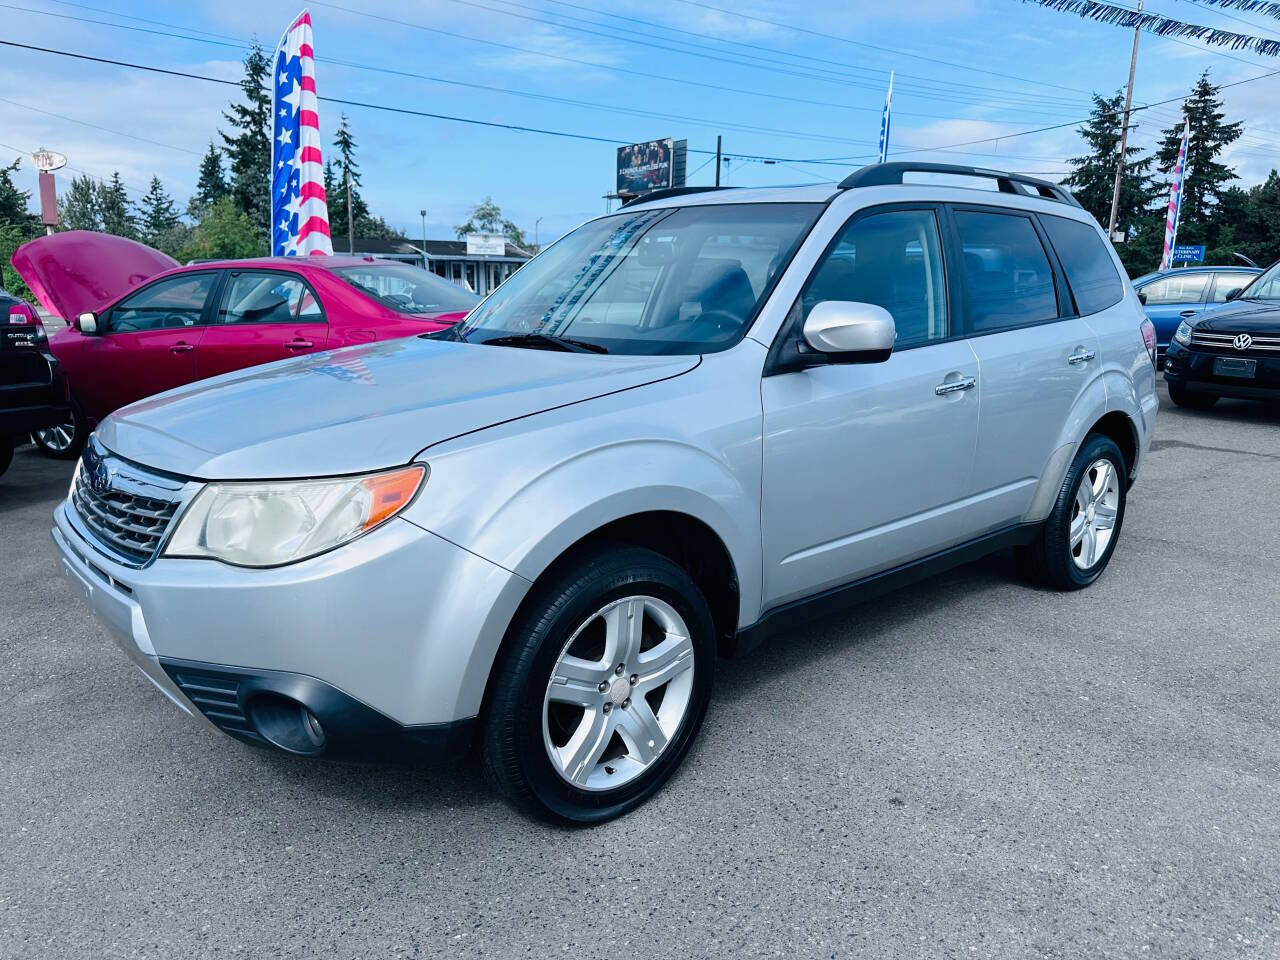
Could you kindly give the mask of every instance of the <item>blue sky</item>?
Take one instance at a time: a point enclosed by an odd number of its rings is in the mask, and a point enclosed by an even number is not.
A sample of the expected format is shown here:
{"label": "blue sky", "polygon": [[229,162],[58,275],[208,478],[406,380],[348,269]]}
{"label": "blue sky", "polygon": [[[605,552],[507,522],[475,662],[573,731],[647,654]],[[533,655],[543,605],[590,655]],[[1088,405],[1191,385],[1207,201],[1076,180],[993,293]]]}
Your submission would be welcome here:
{"label": "blue sky", "polygon": [[[743,153],[785,158],[786,164],[736,160],[726,170],[726,183],[747,186],[837,179],[874,155],[887,74],[896,70],[893,150],[908,158],[990,165],[1060,178],[1080,144],[1072,126],[1023,137],[1013,133],[1082,119],[1088,112],[1088,91],[1113,92],[1124,85],[1133,33],[1011,0],[919,0],[897,3],[753,0],[651,0],[646,5],[605,0],[408,0],[394,4],[336,0],[344,10],[312,2],[319,94],[493,122],[533,126],[620,140],[688,138],[690,150],[713,150],[721,132],[727,156]],[[614,148],[608,145],[356,108],[348,110],[371,209],[415,238],[422,233],[418,210],[426,207],[428,237],[448,238],[471,206],[488,194],[532,237],[536,219],[544,243],[606,208],[602,195],[612,189]],[[118,168],[135,194],[156,174],[182,202],[194,186],[199,157],[218,130],[231,88],[6,48],[0,66],[0,159],[43,146],[67,154],[71,166],[101,177]],[[158,2],[6,0],[0,38],[229,79],[240,77],[238,45],[255,36],[270,48],[302,4],[297,0]],[[1203,68],[1224,84],[1280,69],[1280,60],[1143,34],[1135,99],[1140,104],[1183,95]],[[1280,163],[1280,75],[1227,90],[1229,117],[1247,122],[1247,135],[1230,157],[1246,182],[1257,182]],[[1280,38],[1280,19],[1221,12],[1191,0],[1150,0],[1148,10],[1227,29]],[[1136,144],[1147,147],[1175,120],[1176,104],[1137,114]],[[691,183],[712,182],[706,155],[690,153]],[[321,104],[322,133],[328,146],[339,107]],[[67,16],[130,25],[150,33],[73,20]],[[35,187],[30,164],[23,166],[23,186]]]}

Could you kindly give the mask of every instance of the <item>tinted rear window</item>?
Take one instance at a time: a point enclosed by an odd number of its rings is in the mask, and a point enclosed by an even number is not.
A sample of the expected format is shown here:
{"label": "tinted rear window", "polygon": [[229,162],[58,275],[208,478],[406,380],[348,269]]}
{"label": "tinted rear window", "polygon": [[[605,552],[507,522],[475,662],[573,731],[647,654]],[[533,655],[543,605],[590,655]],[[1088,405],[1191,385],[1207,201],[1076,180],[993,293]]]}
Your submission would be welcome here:
{"label": "tinted rear window", "polygon": [[956,211],[955,218],[963,253],[962,269],[966,284],[969,332],[980,333],[1050,321],[1059,316],[1052,270],[1047,255],[1030,218],[1026,215],[967,211]]}
{"label": "tinted rear window", "polygon": [[1111,307],[1123,298],[1124,291],[1123,284],[1105,244],[1095,228],[1079,221],[1050,215],[1041,215],[1041,221],[1060,260],[1080,315],[1089,315]]}

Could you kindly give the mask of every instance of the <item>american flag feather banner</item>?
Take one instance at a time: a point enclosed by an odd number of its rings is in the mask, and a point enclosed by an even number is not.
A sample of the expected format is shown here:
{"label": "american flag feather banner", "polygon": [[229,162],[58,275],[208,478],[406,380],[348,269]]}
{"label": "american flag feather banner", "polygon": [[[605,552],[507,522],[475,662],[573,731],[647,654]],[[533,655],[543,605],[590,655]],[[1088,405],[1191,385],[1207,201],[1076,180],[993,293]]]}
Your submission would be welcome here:
{"label": "american flag feather banner", "polygon": [[284,256],[333,255],[325,192],[318,115],[311,18],[304,9],[281,38],[274,59],[271,223],[272,255]]}
{"label": "american flag feather banner", "polygon": [[1157,14],[1138,11],[1092,0],[1023,0],[1024,3],[1033,3],[1050,9],[1073,14],[1099,22],[1131,29],[1135,28],[1161,36],[1196,39],[1208,44],[1270,56],[1280,56],[1280,39],[1268,39],[1205,26],[1187,23]]}

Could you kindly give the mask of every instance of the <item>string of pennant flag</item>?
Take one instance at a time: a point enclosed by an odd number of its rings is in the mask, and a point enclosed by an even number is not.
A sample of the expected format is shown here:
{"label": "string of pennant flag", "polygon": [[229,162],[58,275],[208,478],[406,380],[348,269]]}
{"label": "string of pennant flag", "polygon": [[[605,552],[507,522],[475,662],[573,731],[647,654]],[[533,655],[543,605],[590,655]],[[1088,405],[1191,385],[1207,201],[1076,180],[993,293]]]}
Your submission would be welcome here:
{"label": "string of pennant flag", "polygon": [[[1143,12],[1093,0],[1022,0],[1050,9],[1074,14],[1099,22],[1131,29],[1136,28],[1161,36],[1180,38],[1192,38],[1211,45],[1246,51],[1268,56],[1280,56],[1280,39],[1268,39],[1216,28],[1188,23],[1158,14]],[[1244,9],[1244,4],[1258,0],[1217,0],[1217,5]],[[1273,15],[1263,7],[1274,7],[1280,14],[1280,3],[1257,3],[1257,10]]]}
{"label": "string of pennant flag", "polygon": [[1239,10],[1243,12],[1258,13],[1275,18],[1280,20],[1280,2],[1273,2],[1273,0],[1195,0],[1208,6]]}

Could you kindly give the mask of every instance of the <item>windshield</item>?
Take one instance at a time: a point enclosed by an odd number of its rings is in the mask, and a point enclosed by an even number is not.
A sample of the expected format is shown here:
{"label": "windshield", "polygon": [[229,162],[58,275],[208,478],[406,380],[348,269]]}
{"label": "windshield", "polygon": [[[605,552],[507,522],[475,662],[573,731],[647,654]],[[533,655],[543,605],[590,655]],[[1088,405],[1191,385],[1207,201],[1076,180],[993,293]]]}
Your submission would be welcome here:
{"label": "windshield", "polygon": [[1280,300],[1280,262],[1277,262],[1245,288],[1241,295],[1241,299],[1262,300]]}
{"label": "windshield", "polygon": [[554,244],[514,275],[447,336],[473,342],[499,341],[507,345],[529,336],[531,345],[552,338],[622,354],[695,354],[723,350],[742,339],[759,306],[821,210],[821,204],[742,204],[668,208],[621,213],[588,223]]}
{"label": "windshield", "polygon": [[421,314],[471,310],[479,300],[477,296],[458,286],[417,267],[395,263],[374,264],[364,266],[337,268],[335,273],[370,297],[398,312],[408,314]]}

